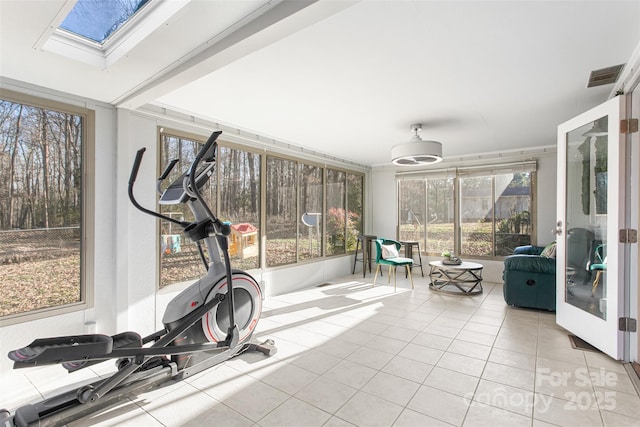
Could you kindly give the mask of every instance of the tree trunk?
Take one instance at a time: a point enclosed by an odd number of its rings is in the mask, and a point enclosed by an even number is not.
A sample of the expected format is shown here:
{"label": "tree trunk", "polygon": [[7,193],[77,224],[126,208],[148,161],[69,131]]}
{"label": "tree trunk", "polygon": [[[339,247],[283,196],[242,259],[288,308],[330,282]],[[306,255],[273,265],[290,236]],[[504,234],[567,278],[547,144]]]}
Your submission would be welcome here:
{"label": "tree trunk", "polygon": [[46,115],[44,111],[41,111],[40,139],[42,154],[43,180],[44,224],[44,228],[49,228],[49,165],[48,146],[46,124]]}
{"label": "tree trunk", "polygon": [[13,225],[14,201],[14,183],[15,161],[17,153],[17,149],[20,131],[23,106],[20,103],[19,107],[18,116],[16,122],[14,139],[12,144],[10,160],[9,181],[8,179],[9,191],[9,200],[8,221],[7,226],[12,229]]}
{"label": "tree trunk", "polygon": [[252,153],[248,153],[249,180],[250,194],[250,205],[252,214],[257,212],[257,186],[255,173],[254,156]]}

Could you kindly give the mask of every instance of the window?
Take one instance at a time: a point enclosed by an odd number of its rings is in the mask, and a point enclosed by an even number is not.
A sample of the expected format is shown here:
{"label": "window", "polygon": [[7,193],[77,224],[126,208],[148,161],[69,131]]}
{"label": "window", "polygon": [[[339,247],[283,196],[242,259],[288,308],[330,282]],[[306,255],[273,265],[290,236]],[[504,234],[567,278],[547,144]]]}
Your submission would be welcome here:
{"label": "window", "polygon": [[78,0],[71,11],[60,25],[61,28],[95,42],[102,44],[115,32],[148,2],[148,0],[112,0],[108,2],[91,0]]}
{"label": "window", "polygon": [[238,149],[222,146],[218,146],[218,162],[219,204],[218,215],[221,220],[228,221],[232,223],[229,239],[229,251],[234,267],[244,270],[258,268],[260,267],[260,203],[261,155]]}
{"label": "window", "polygon": [[322,222],[323,200],[323,169],[317,166],[315,166],[299,163],[299,227],[300,231],[299,252],[299,259],[303,260],[317,258],[322,256]]}
{"label": "window", "polygon": [[427,252],[439,254],[455,247],[454,242],[455,219],[454,196],[454,180],[451,176],[431,179],[427,181],[427,196],[426,235],[426,245],[423,246]]}
{"label": "window", "polygon": [[327,169],[326,202],[326,252],[328,256],[346,253],[346,213],[345,209],[346,189],[346,172],[331,169]]}
{"label": "window", "polygon": [[461,236],[461,254],[468,254],[476,256],[491,256],[493,253],[493,226],[491,205],[492,195],[492,176],[483,176],[481,177],[462,178],[459,180],[460,186],[460,214]]}
{"label": "window", "polygon": [[[203,197],[214,213],[223,221],[232,221],[229,249],[234,268],[247,269],[258,268],[260,264],[259,249],[260,155],[223,146],[218,143],[218,162],[214,167],[214,175],[202,190]],[[182,228],[168,221],[160,221],[159,243],[160,257],[160,287],[195,279],[203,276],[204,266],[198,251],[197,244],[185,237]],[[167,131],[160,134],[160,173],[164,170],[172,159],[180,159],[166,180],[167,185],[180,176],[189,167],[203,142],[202,138],[185,135],[175,131]],[[186,204],[160,205],[161,213],[179,220],[194,221],[194,216]],[[203,244],[202,248],[206,256],[206,248]]]}
{"label": "window", "polygon": [[[159,247],[160,253],[160,287],[201,277],[204,270],[204,265],[200,258],[197,245],[185,236],[181,227],[169,221],[161,220],[160,225]],[[180,177],[187,169],[193,160],[203,142],[194,137],[171,135],[173,134],[162,133],[160,139],[160,168],[162,172],[173,159],[180,159],[165,181],[167,185]],[[175,204],[173,205],[160,205],[160,213],[178,220],[193,221],[194,216],[186,204]],[[203,196],[215,213],[215,180],[211,179],[202,190]],[[206,251],[204,244],[202,249]]]}
{"label": "window", "polygon": [[326,201],[327,205],[326,226],[326,248],[327,255],[343,254],[356,249],[358,235],[362,234],[363,226],[362,216],[363,212],[363,193],[364,187],[362,175],[331,169],[327,169]]}
{"label": "window", "polygon": [[[363,230],[364,174],[325,168],[291,158],[285,158],[270,154],[261,155],[244,150],[218,139],[218,155],[213,177],[203,190],[204,197],[221,220],[232,222],[229,249],[234,268],[245,270],[294,264],[321,258],[326,255],[341,255],[355,250],[358,236]],[[160,257],[160,287],[201,277],[203,267],[196,244],[185,238],[180,227],[168,221],[160,221],[159,243]],[[162,130],[160,137],[159,175],[174,158],[181,159],[167,179],[166,185],[179,177],[190,164],[204,139],[174,131]],[[188,207],[182,205],[161,205],[159,209],[163,214],[182,220],[190,221],[194,218]],[[260,246],[264,235],[264,253]],[[327,246],[323,254],[323,240]]]}
{"label": "window", "polygon": [[297,162],[273,157],[267,157],[266,174],[266,261],[268,266],[274,266],[296,262],[297,233],[297,210],[296,206],[297,200],[296,194],[297,186]]}
{"label": "window", "polygon": [[346,225],[347,241],[347,251],[355,251],[356,249],[358,235],[363,234],[363,223],[362,219],[363,207],[363,193],[364,187],[362,175],[347,173],[347,221]]}
{"label": "window", "polygon": [[399,239],[405,241],[418,241],[422,249],[426,248],[425,242],[426,222],[426,211],[427,207],[426,198],[426,185],[428,181],[421,179],[408,179],[399,181],[398,185],[399,203]]}
{"label": "window", "polygon": [[434,177],[427,179],[408,179],[399,181],[399,204],[400,208],[399,239],[403,241],[418,241],[422,250],[428,253],[441,253],[446,250],[454,250],[454,233],[453,178],[441,177]]}
{"label": "window", "polygon": [[52,103],[15,94],[0,100],[0,246],[0,317],[10,316],[6,319],[24,319],[24,315],[56,309],[61,312],[84,308],[90,300],[91,287],[86,284],[84,262],[87,256],[83,241],[90,237],[85,225],[85,175],[87,151],[87,122],[94,120],[91,112],[63,105]]}
{"label": "window", "polygon": [[471,168],[398,178],[399,209],[399,239],[418,241],[425,252],[437,256],[445,250],[452,250],[457,254],[470,257],[493,257],[510,255],[515,247],[532,243],[533,181],[535,174],[535,163],[530,162],[511,166],[475,169]]}
{"label": "window", "polygon": [[516,172],[494,176],[494,188],[495,196],[493,221],[494,219],[495,238],[494,255],[499,256],[512,255],[514,247],[532,244],[532,222],[531,218],[532,208],[532,172]]}

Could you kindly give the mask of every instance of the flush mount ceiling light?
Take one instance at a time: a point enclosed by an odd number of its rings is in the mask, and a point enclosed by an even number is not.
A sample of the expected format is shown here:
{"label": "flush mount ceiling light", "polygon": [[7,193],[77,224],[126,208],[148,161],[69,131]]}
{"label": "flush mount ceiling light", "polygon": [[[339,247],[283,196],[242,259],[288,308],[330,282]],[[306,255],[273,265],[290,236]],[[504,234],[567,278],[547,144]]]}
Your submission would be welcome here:
{"label": "flush mount ceiling light", "polygon": [[418,134],[422,128],[422,124],[411,124],[411,130],[415,132],[409,142],[401,144],[395,145],[391,150],[392,163],[399,166],[415,166],[435,164],[443,160],[442,155],[442,144],[435,141],[423,141]]}

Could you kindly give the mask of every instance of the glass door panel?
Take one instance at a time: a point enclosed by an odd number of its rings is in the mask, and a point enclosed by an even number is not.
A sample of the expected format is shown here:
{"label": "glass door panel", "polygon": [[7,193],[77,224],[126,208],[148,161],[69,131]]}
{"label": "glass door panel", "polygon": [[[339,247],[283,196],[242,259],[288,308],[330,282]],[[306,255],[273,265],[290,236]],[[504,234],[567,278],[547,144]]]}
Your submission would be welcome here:
{"label": "glass door panel", "polygon": [[565,271],[567,283],[564,295],[564,301],[590,314],[606,320],[607,309],[606,300],[607,194],[607,180],[608,116],[603,116],[571,131],[567,134],[566,153],[566,180],[567,196],[565,202],[566,214],[564,239],[565,249]]}

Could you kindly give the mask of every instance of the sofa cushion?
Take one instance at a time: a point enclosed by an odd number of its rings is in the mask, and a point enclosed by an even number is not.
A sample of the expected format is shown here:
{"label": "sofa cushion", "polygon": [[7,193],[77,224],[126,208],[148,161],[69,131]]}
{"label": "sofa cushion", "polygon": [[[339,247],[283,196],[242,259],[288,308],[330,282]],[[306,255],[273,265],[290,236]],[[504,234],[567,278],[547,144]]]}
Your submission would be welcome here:
{"label": "sofa cushion", "polygon": [[556,258],[547,258],[534,255],[523,255],[519,254],[517,255],[512,255],[504,259],[504,266],[506,270],[514,270],[550,274],[556,274]]}
{"label": "sofa cushion", "polygon": [[540,254],[544,249],[544,247],[538,246],[528,245],[523,246],[515,247],[514,254],[538,255],[540,255]]}

